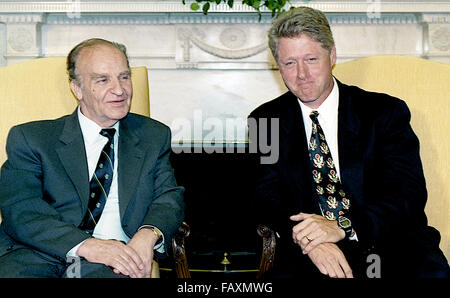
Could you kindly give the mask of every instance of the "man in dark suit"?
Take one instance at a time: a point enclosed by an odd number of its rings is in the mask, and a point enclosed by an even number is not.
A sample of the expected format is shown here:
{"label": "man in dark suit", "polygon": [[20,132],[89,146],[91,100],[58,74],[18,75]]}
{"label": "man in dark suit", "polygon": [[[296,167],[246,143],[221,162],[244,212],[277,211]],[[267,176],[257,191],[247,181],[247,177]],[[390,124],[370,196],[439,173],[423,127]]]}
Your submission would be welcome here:
{"label": "man in dark suit", "polygon": [[[332,68],[336,61],[336,50],[328,21],[321,11],[305,7],[299,7],[281,15],[274,23],[269,33],[269,45],[277,63],[288,92],[254,110],[249,117],[250,136],[264,137],[279,142],[279,160],[272,164],[257,163],[255,171],[257,176],[256,193],[259,221],[274,229],[280,235],[272,275],[278,277],[368,277],[448,277],[449,269],[447,260],[439,248],[440,235],[438,231],[428,226],[424,211],[427,195],[425,181],[419,153],[419,142],[410,125],[410,113],[405,102],[385,94],[368,92],[354,86],[347,86],[332,76]],[[263,118],[265,123],[280,124],[276,128],[259,125]],[[273,130],[279,135],[270,135]]]}
{"label": "man in dark suit", "polygon": [[[0,201],[3,220],[0,231],[0,277],[55,277],[64,276],[95,277],[150,277],[152,262],[155,253],[162,258],[167,255],[172,235],[184,218],[183,188],[177,186],[169,160],[171,139],[170,129],[157,121],[129,112],[132,94],[131,74],[125,47],[120,44],[100,39],[91,39],[78,44],[70,53],[67,60],[71,88],[79,101],[79,106],[73,114],[54,120],[32,122],[13,127],[8,135],[7,148],[8,159],[2,167],[0,181]],[[92,186],[91,177],[110,181],[110,185],[98,184],[105,200],[93,201],[97,194]],[[97,170],[109,168],[100,160],[102,155],[105,161],[110,160],[109,172],[100,178]],[[104,128],[113,133],[107,136],[103,134]]]}

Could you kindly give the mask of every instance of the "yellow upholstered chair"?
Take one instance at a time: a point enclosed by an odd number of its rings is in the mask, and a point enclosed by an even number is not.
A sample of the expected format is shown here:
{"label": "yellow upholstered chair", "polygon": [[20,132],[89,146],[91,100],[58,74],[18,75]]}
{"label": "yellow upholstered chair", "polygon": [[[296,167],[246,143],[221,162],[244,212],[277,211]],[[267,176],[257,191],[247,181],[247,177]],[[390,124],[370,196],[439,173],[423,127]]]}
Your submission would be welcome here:
{"label": "yellow upholstered chair", "polygon": [[[0,162],[1,166],[6,160],[5,146],[7,135],[11,127],[18,124],[35,120],[54,119],[72,113],[75,109],[78,103],[71,91],[66,70],[66,57],[61,57],[35,59],[9,66],[0,67]],[[149,98],[148,75],[146,67],[133,67],[132,71],[133,93],[131,111],[146,116],[150,116]],[[159,266],[155,264],[152,276],[159,276]]]}
{"label": "yellow upholstered chair", "polygon": [[440,247],[448,259],[450,259],[450,186],[449,180],[450,166],[450,140],[449,136],[450,126],[450,65],[414,57],[400,56],[375,56],[337,64],[333,71],[335,76],[344,83],[358,86],[366,90],[386,93],[404,100],[410,108],[412,115],[412,126],[420,141],[420,151],[426,179],[428,194],[428,201],[426,207],[426,212],[430,225],[438,229],[442,236]]}

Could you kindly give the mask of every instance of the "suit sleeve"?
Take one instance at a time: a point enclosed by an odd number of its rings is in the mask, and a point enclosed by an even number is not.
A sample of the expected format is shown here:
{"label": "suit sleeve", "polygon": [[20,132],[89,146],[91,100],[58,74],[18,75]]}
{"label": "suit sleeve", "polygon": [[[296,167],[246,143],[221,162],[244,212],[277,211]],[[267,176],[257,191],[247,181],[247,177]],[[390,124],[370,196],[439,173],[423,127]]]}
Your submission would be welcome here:
{"label": "suit sleeve", "polygon": [[155,166],[152,170],[153,184],[152,202],[142,224],[156,227],[164,234],[164,255],[156,251],[160,257],[165,257],[171,246],[171,240],[173,235],[181,224],[184,218],[184,202],[183,200],[184,188],[177,185],[172,166],[170,162],[171,146],[171,134],[168,128],[166,130],[166,137],[157,158]]}
{"label": "suit sleeve", "polygon": [[90,236],[80,230],[72,224],[63,221],[59,213],[44,199],[42,162],[38,153],[30,147],[22,128],[18,126],[12,128],[8,136],[6,148],[8,159],[2,167],[0,177],[0,205],[3,218],[2,227],[7,234],[17,242],[65,261],[66,254],[71,248]]}
{"label": "suit sleeve", "polygon": [[[258,143],[271,144],[272,140],[270,122],[268,117],[261,115],[258,111],[254,111],[249,115],[247,120],[249,135],[249,142],[254,148],[258,148],[255,152],[251,152],[250,157],[253,176],[249,178],[251,182],[251,187],[253,191],[253,196],[252,200],[255,212],[255,225],[261,224],[265,225],[275,231],[280,232],[283,228],[284,221],[280,216],[281,205],[280,207],[282,189],[280,181],[279,165],[277,162],[269,163],[263,163],[262,160],[268,154],[263,154],[259,148]],[[263,125],[263,129],[259,128]],[[265,122],[262,125],[261,121]]]}
{"label": "suit sleeve", "polygon": [[422,228],[427,224],[424,210],[427,194],[424,175],[419,152],[419,141],[409,124],[411,116],[407,105],[402,101],[398,102],[387,112],[377,120],[378,124],[374,125],[374,130],[378,131],[371,155],[366,165],[363,184],[365,204],[361,205],[355,204],[351,213],[353,225],[364,247],[374,246],[378,242],[386,242],[391,236],[398,240]]}

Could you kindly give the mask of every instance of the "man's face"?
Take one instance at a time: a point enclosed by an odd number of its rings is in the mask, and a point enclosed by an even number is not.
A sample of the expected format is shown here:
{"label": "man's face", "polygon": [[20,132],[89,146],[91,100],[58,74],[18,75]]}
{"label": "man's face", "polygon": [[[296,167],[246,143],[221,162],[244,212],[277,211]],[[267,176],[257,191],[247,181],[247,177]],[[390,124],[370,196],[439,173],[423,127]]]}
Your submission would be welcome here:
{"label": "man's face", "polygon": [[79,101],[82,113],[103,128],[109,127],[113,125],[119,120],[125,117],[129,111],[131,102],[132,90],[131,74],[124,55],[120,50],[108,45],[95,45],[81,50],[76,63],[77,75],[81,84],[79,85],[72,80],[71,87]]}
{"label": "man's face", "polygon": [[284,82],[288,89],[300,99],[303,103],[312,108],[318,108],[330,93],[333,87],[333,81],[331,71],[333,65],[335,64],[336,58],[335,48],[332,49],[331,54],[318,43],[305,34],[303,34],[298,37],[292,38],[286,38],[284,37],[279,40],[277,62]]}

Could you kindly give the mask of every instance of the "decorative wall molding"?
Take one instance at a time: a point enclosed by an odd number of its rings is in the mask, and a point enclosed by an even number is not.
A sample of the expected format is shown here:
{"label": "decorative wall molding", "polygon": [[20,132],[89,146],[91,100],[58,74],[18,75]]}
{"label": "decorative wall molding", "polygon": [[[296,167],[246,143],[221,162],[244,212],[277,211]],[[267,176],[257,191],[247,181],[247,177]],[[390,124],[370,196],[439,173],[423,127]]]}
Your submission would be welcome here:
{"label": "decorative wall molding", "polygon": [[[198,30],[180,29],[179,32],[180,37],[183,41],[188,40],[205,52],[217,57],[227,59],[241,59],[253,56],[267,49],[267,42],[257,45],[257,46],[239,49],[246,43],[246,31],[239,28],[233,28],[229,27],[221,31],[219,39],[225,48],[215,46],[203,41],[202,36],[204,32]],[[184,49],[191,46],[189,44],[183,47]],[[186,62],[187,55],[183,55]]]}
{"label": "decorative wall molding", "polygon": [[268,54],[258,55],[268,50],[266,34],[267,28],[264,26],[253,26],[249,27],[244,25],[229,24],[227,25],[207,26],[203,25],[185,26],[177,26],[177,33],[178,41],[176,61],[179,68],[185,68],[189,66],[197,68],[213,67],[218,64],[224,68],[224,62],[228,64],[227,68],[237,69],[260,68],[273,68],[268,66],[267,59]]}
{"label": "decorative wall molding", "polygon": [[[63,46],[67,37],[61,36],[64,31],[77,35],[85,35],[89,32],[95,35],[104,35],[108,27],[117,32],[117,37],[131,42],[146,35],[136,35],[128,30],[144,30],[151,41],[154,33],[161,34],[161,30],[168,31],[156,42],[174,45],[167,48],[152,49],[152,43],[148,49],[141,48],[134,51],[132,47],[137,47],[141,40],[131,46],[130,58],[141,63],[150,63],[156,61],[157,68],[168,69],[176,68],[245,69],[272,69],[276,67],[266,45],[266,35],[272,19],[269,15],[263,15],[260,20],[257,14],[233,13],[210,13],[206,16],[202,14],[192,13],[157,13],[153,12],[137,13],[128,12],[108,13],[83,13],[78,16],[66,13],[0,13],[0,22],[6,24],[9,47],[4,61],[13,63],[20,60],[20,53],[24,53],[24,58],[41,55],[48,56],[66,55],[67,48]],[[366,13],[326,12],[335,33],[337,44],[343,44],[340,53],[341,61],[377,54],[397,54],[427,57],[443,56],[442,49],[446,48],[445,30],[433,26],[438,24],[442,27],[448,25],[450,13],[382,13],[375,18]],[[257,40],[243,47],[231,49],[218,43],[218,38],[212,43],[206,40],[234,29],[236,39],[238,32],[257,36]],[[25,53],[23,46],[17,44],[17,40],[26,41],[26,31],[33,32],[35,46],[44,48]],[[362,39],[355,39],[352,50],[343,40],[355,30],[359,30],[369,42],[361,42]],[[369,44],[382,35],[386,35],[377,46]],[[15,23],[28,27],[27,29],[13,29]],[[45,47],[54,40],[61,44]],[[392,38],[392,45],[385,44]],[[34,25],[36,29],[29,29],[30,25]],[[419,41],[424,43],[420,46],[416,45]],[[204,31],[202,38],[198,33]],[[11,35],[20,35],[20,37],[11,37]],[[197,34],[192,33],[194,27]]]}
{"label": "decorative wall molding", "polygon": [[429,47],[428,56],[450,56],[450,24],[434,24],[429,26]]}
{"label": "decorative wall molding", "polygon": [[450,27],[448,26],[446,27],[440,27],[435,30],[434,31],[431,36],[431,41],[434,46],[437,50],[444,51],[449,51],[450,47]]}
{"label": "decorative wall molding", "polygon": [[369,14],[365,13],[353,13],[349,14],[339,13],[325,13],[329,21],[330,25],[345,24],[359,24],[376,25],[399,24],[414,24],[419,22],[418,14],[408,13],[390,13],[388,14],[384,13],[380,13],[377,17],[373,17]]}
{"label": "decorative wall molding", "polygon": [[[149,70],[150,102],[152,117],[170,126],[173,131],[173,141],[190,140],[184,136],[193,132],[191,141],[206,142],[214,135],[215,140],[238,143],[245,141],[245,119],[249,112],[261,103],[277,97],[286,90],[267,44],[267,32],[273,19],[270,12],[263,12],[261,17],[251,8],[237,1],[232,10],[224,5],[213,5],[206,16],[199,12],[190,11],[189,4],[182,5],[181,0],[101,1],[88,0],[44,1],[0,1],[0,66],[12,64],[38,57],[65,56],[75,44],[87,38],[98,37],[117,41],[127,45],[131,66],[147,66]],[[294,6],[304,5],[323,10],[330,21],[337,48],[338,63],[371,55],[409,55],[446,63],[450,63],[450,1],[386,1],[382,0],[326,1],[314,0],[309,2],[291,1]],[[237,135],[231,130],[224,129],[229,119],[237,122]],[[180,122],[190,125],[192,129],[180,131],[175,124]]]}
{"label": "decorative wall molding", "polygon": [[[225,24],[242,24],[267,25],[272,23],[272,18],[268,15],[263,15],[260,19],[257,15],[253,15],[238,13],[233,13],[229,15],[214,13],[210,13],[206,16],[202,14],[201,15],[189,13],[175,14],[141,13],[126,14],[124,13],[111,13],[105,14],[85,13],[76,18],[64,13],[50,13],[52,14],[0,15],[0,22],[41,22],[45,19],[47,24],[52,25],[60,25],[64,24],[69,25],[125,25],[129,24],[136,25],[180,24],[200,24],[205,25],[212,24],[216,25]],[[378,18],[373,18],[364,13],[354,13],[350,14],[338,13],[326,13],[331,25],[336,24],[371,24],[375,25],[398,24],[412,24],[420,22],[435,23],[450,23],[449,18],[450,14],[428,15],[424,14],[422,18],[418,14],[408,13],[401,13],[380,14]]]}
{"label": "decorative wall molding", "polygon": [[[180,1],[176,0],[162,1],[153,0],[129,1],[86,1],[82,0],[52,1],[8,1],[0,2],[0,11],[11,13],[23,13],[38,12],[55,13],[80,11],[81,13],[90,12],[148,12],[169,13],[190,12],[189,1],[187,5],[183,5]],[[315,0],[310,2],[298,1],[291,1],[293,6],[303,5],[319,9],[325,12],[347,12],[352,13],[378,10],[382,13],[401,12],[450,12],[450,3],[443,1],[380,1],[371,0],[365,1],[343,1],[339,0],[333,1],[325,1]],[[232,10],[225,4],[216,5],[212,5],[209,11],[223,13],[250,12],[254,13],[254,10],[246,5],[243,5],[240,1],[236,1]]]}
{"label": "decorative wall molding", "polygon": [[32,13],[14,14],[8,13],[10,14],[4,14],[2,10],[0,10],[0,23],[25,23],[23,24],[32,23],[39,23],[44,21],[45,19],[45,14],[43,13]]}
{"label": "decorative wall molding", "polygon": [[35,35],[32,31],[27,28],[22,27],[18,27],[11,30],[10,29],[8,40],[8,45],[16,52],[24,52],[33,48]]}
{"label": "decorative wall molding", "polygon": [[422,13],[421,16],[422,22],[429,23],[434,23],[434,24],[438,23],[442,24],[446,24],[450,23],[450,14],[449,12],[445,13],[435,12],[437,13]]}
{"label": "decorative wall molding", "polygon": [[156,25],[171,24],[170,15],[166,14],[144,13],[146,14],[126,14],[122,13],[108,14],[102,14],[86,13],[79,17],[72,17],[64,13],[53,13],[48,15],[46,24],[51,25],[137,25],[135,26],[144,25]]}

